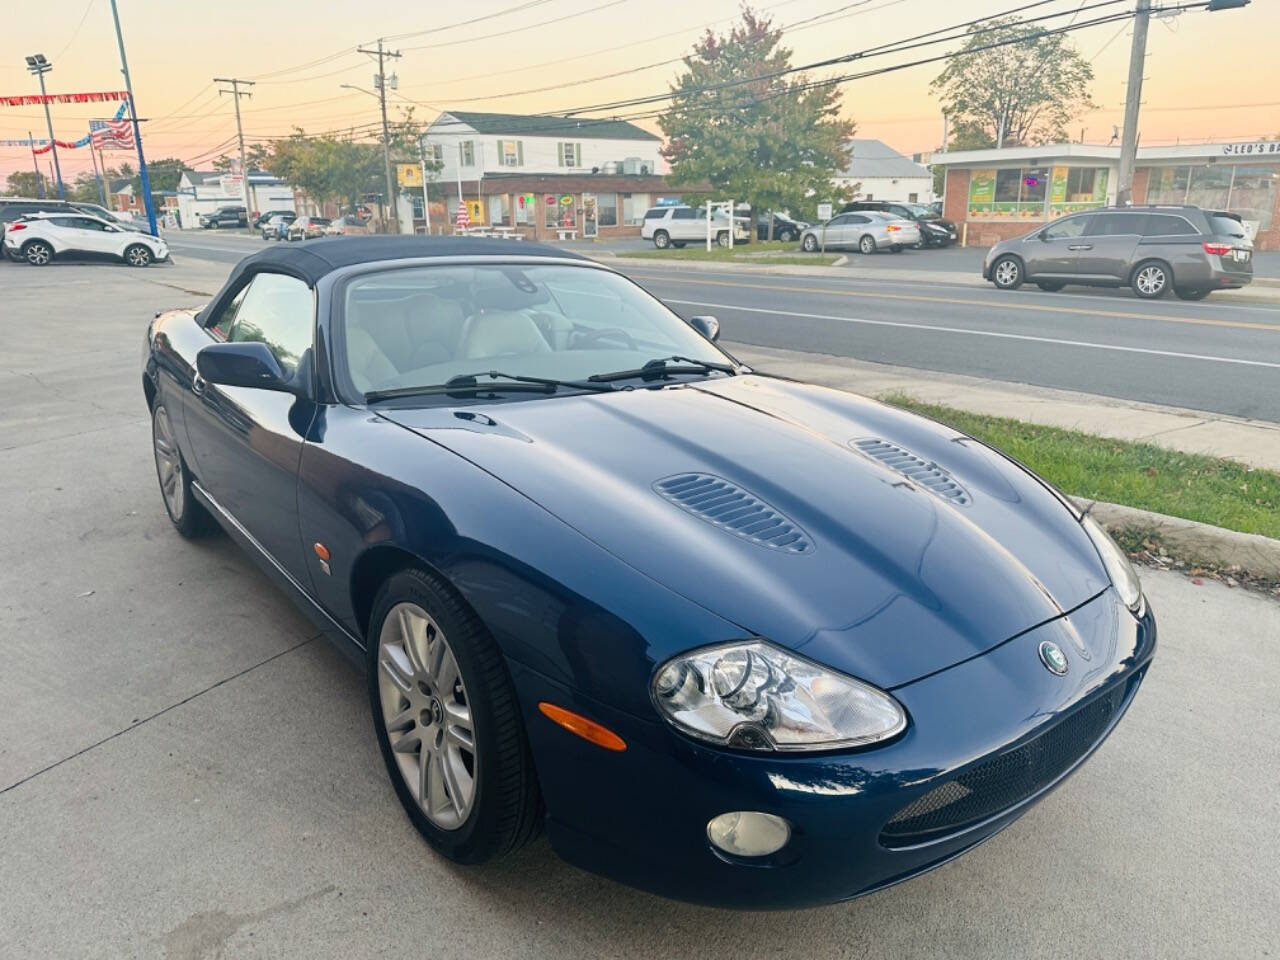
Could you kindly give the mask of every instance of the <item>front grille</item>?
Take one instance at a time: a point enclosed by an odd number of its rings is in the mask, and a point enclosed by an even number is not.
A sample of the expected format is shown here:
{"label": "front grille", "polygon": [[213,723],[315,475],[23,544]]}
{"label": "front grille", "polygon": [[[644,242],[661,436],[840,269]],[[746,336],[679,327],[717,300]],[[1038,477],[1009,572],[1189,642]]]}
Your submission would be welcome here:
{"label": "front grille", "polygon": [[1031,797],[1054,782],[1096,744],[1123,706],[1128,685],[1119,684],[1025,744],[977,764],[913,801],[892,817],[881,831],[880,842],[889,848],[910,846],[938,839],[987,819]]}

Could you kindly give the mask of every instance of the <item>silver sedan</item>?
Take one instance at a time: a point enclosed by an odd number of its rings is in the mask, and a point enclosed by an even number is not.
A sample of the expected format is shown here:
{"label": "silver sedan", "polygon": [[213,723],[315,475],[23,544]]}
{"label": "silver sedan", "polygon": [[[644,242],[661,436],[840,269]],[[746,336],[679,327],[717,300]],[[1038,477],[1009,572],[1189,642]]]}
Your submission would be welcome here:
{"label": "silver sedan", "polygon": [[919,227],[915,222],[877,211],[864,211],[836,216],[825,224],[809,228],[801,235],[801,248],[806,252],[816,252],[823,249],[856,249],[865,255],[888,249],[896,253],[920,241]]}

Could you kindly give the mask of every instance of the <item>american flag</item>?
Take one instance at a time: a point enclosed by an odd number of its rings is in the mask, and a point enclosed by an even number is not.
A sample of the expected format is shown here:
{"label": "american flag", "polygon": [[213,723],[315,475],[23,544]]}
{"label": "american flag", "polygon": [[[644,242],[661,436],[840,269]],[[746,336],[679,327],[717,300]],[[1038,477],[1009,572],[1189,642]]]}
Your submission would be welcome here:
{"label": "american flag", "polygon": [[91,120],[89,124],[93,146],[100,150],[133,150],[135,146],[133,127],[131,121],[127,119],[115,119],[111,120]]}

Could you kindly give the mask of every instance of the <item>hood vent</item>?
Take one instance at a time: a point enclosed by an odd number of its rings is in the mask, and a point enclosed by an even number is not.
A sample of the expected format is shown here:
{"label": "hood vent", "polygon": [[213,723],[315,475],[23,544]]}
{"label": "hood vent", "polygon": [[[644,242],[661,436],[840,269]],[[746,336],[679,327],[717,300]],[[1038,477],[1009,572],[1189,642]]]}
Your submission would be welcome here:
{"label": "hood vent", "polygon": [[699,518],[727,532],[761,546],[787,553],[800,555],[813,553],[813,542],[803,530],[780,513],[744,490],[726,480],[709,474],[686,473],[659,480],[654,485],[655,491],[670,502]]}
{"label": "hood vent", "polygon": [[942,498],[958,505],[966,506],[971,503],[971,498],[967,492],[948,472],[933,461],[927,461],[898,446],[878,438],[865,438],[851,441],[852,446],[922,487]]}

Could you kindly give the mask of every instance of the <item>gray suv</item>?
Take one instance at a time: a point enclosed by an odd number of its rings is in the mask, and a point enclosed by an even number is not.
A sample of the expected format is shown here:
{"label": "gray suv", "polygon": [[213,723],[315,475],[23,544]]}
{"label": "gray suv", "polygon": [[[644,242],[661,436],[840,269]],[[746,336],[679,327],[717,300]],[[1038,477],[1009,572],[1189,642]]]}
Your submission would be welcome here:
{"label": "gray suv", "polygon": [[1130,286],[1138,298],[1158,299],[1171,289],[1183,300],[1201,300],[1213,290],[1238,288],[1250,283],[1253,276],[1253,249],[1238,215],[1190,206],[1136,206],[1099,209],[1064,217],[1021,237],[993,245],[985,258],[982,276],[1000,289],[1013,290],[1026,281],[1053,292],[1069,284],[1116,287]]}

